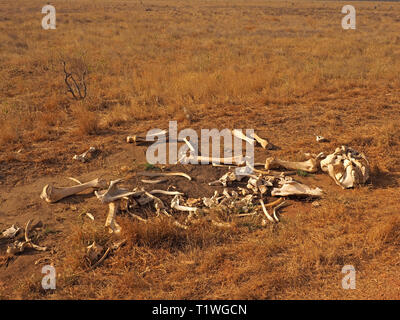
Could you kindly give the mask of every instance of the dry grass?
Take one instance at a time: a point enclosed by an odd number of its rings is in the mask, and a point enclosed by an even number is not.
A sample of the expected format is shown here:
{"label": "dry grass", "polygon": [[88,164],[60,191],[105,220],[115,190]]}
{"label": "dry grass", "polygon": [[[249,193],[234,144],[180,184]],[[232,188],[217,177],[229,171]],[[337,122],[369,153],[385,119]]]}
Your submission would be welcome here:
{"label": "dry grass", "polygon": [[[117,146],[126,133],[141,133],[156,127],[166,127],[169,120],[177,120],[180,128],[254,128],[280,147],[274,154],[289,159],[299,159],[307,152],[331,151],[340,144],[347,144],[367,154],[373,168],[371,184],[358,190],[343,191],[326,182],[327,194],[317,209],[302,201],[276,225],[261,229],[257,220],[236,221],[233,229],[216,228],[205,222],[188,230],[181,230],[164,220],[144,225],[125,216],[118,217],[127,243],[107,258],[102,265],[92,270],[84,258],[84,248],[94,241],[106,247],[116,240],[104,232],[105,209],[94,205],[95,223],[82,223],[71,210],[80,202],[64,203],[44,209],[30,199],[24,213],[36,216],[41,209],[51,211],[51,220],[62,229],[62,236],[48,239],[57,249],[55,264],[59,275],[56,292],[46,292],[40,287],[41,275],[29,271],[34,262],[21,255],[9,267],[25,263],[16,286],[10,287],[0,282],[0,298],[81,299],[172,299],[280,299],[322,299],[398,298],[399,293],[393,283],[398,274],[400,235],[398,208],[400,153],[399,104],[400,70],[399,3],[351,2],[357,8],[357,31],[341,30],[341,2],[323,1],[170,1],[158,0],[147,2],[148,11],[138,2],[114,0],[110,1],[54,1],[57,11],[57,30],[45,31],[40,28],[40,0],[24,1],[23,13],[11,3],[1,2],[0,35],[0,177],[5,188],[14,188],[19,183],[33,184],[38,177],[78,176],[91,172],[112,175],[123,165],[131,167],[142,152]],[[68,70],[78,75],[87,68],[88,97],[76,102],[66,90],[61,60],[67,61]],[[73,162],[65,146],[77,153],[93,143],[99,145],[102,153],[96,160],[83,166]],[[341,268],[346,264],[353,264],[357,271],[357,290],[341,290]],[[333,141],[324,145],[314,144],[314,134],[322,134]],[[315,174],[303,178],[313,184],[323,183]],[[34,184],[32,194],[36,195],[39,186]],[[20,154],[13,153],[22,146],[25,150]],[[219,218],[226,218],[226,213],[216,213]],[[9,224],[8,215],[0,223]],[[117,154],[118,150],[127,151],[124,156]]]}

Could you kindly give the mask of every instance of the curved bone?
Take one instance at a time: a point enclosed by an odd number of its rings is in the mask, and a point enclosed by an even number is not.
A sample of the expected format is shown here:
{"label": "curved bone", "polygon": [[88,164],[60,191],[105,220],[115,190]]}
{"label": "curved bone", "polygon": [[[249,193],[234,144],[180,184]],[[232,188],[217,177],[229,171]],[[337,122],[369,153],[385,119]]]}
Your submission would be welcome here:
{"label": "curved bone", "polygon": [[118,204],[117,204],[114,202],[110,202],[109,205],[109,211],[108,215],[106,219],[105,226],[109,228],[109,233],[114,233],[118,234],[121,232],[121,228],[117,222],[116,223],[115,217],[118,211]]}
{"label": "curved bone", "polygon": [[283,168],[291,170],[301,170],[307,172],[313,173],[318,171],[318,164],[316,160],[311,158],[309,160],[302,162],[295,162],[280,160],[273,157],[270,157],[266,159],[265,165],[265,169],[269,170],[270,169],[283,167]]}
{"label": "curved bone", "polygon": [[152,184],[156,184],[161,183],[167,181],[167,179],[160,179],[152,180],[142,179],[140,180],[144,183]]}
{"label": "curved bone", "polygon": [[269,214],[265,207],[264,201],[262,199],[258,200],[260,201],[262,209],[265,215],[269,221],[274,222],[275,222],[273,218]]}
{"label": "curved bone", "polygon": [[125,189],[120,189],[116,186],[123,180],[119,179],[117,180],[111,181],[108,189],[106,190],[102,190],[98,192],[96,190],[95,193],[96,197],[103,203],[109,203],[122,198],[131,196],[136,195],[140,195],[144,193],[144,191],[129,191]]}
{"label": "curved bone", "polygon": [[171,191],[161,190],[155,189],[157,190],[153,190],[149,192],[149,193],[153,195],[156,194],[172,195],[176,196],[174,195],[183,195],[183,193],[176,191]]}
{"label": "curved bone", "polygon": [[41,198],[50,203],[56,202],[64,198],[81,192],[86,190],[90,188],[102,188],[106,186],[106,182],[103,180],[98,178],[88,182],[70,187],[56,187],[52,185],[54,184],[49,184],[44,187],[40,196]]}
{"label": "curved bone", "polygon": [[150,177],[167,176],[180,176],[184,177],[189,180],[192,180],[192,178],[188,175],[186,173],[180,172],[144,172],[140,172],[139,175],[149,176]]}
{"label": "curved bone", "polygon": [[198,210],[198,208],[194,207],[183,206],[179,204],[180,200],[179,195],[176,195],[171,201],[171,208],[174,209],[181,211],[185,211],[194,212]]}

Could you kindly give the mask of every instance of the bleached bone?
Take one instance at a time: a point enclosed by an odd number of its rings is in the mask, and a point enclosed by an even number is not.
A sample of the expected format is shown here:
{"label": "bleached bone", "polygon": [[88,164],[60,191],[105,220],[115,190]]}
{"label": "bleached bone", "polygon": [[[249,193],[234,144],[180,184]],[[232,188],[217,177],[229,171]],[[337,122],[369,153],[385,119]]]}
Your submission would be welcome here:
{"label": "bleached bone", "polygon": [[244,163],[246,158],[241,155],[238,155],[238,156],[222,158],[213,157],[201,156],[189,157],[189,159],[195,159],[197,162],[202,163],[221,164],[231,164],[236,163],[240,165]]}
{"label": "bleached bone", "polygon": [[186,173],[180,172],[140,172],[137,174],[151,177],[166,176],[180,176],[184,177],[189,180],[192,180],[192,178],[188,175]]}
{"label": "bleached bone", "polygon": [[202,198],[203,203],[205,206],[210,208],[211,207],[218,205],[218,198],[219,194],[217,190],[215,190],[213,196],[209,198],[205,197]]}
{"label": "bleached bone", "polygon": [[140,180],[144,183],[152,184],[156,184],[161,183],[167,181],[167,179],[160,179],[152,180],[142,179]]}
{"label": "bleached bone", "polygon": [[173,191],[159,190],[155,189],[157,190],[153,190],[149,192],[149,193],[153,195],[156,194],[172,195],[176,196],[177,195],[183,195],[183,193],[177,191]]}
{"label": "bleached bone", "polygon": [[260,144],[263,149],[266,149],[269,143],[267,140],[263,139],[260,137],[255,133],[253,133],[252,135],[252,139],[253,137],[257,142],[258,143]]}
{"label": "bleached bone", "polygon": [[316,141],[319,142],[329,142],[329,140],[322,136],[316,135]]}
{"label": "bleached bone", "polygon": [[315,196],[319,197],[323,195],[323,191],[319,188],[318,187],[313,189],[306,185],[298,182],[294,180],[288,179],[287,180],[288,177],[285,178],[287,179],[281,179],[282,180],[278,183],[282,186],[279,188],[275,188],[271,191],[271,195],[274,196],[280,196],[301,195]]}
{"label": "bleached bone", "polygon": [[109,212],[107,218],[106,217],[105,227],[109,228],[109,233],[113,233],[118,234],[121,232],[121,228],[118,223],[117,223],[115,218],[118,211],[118,204],[115,202],[110,202],[109,205]]}
{"label": "bleached bone", "polygon": [[125,189],[120,189],[116,186],[123,181],[119,179],[117,180],[111,181],[109,186],[107,190],[102,190],[98,192],[96,190],[95,193],[96,197],[103,203],[109,203],[125,197],[133,196],[137,196],[142,194],[145,192],[143,191],[129,191]]}
{"label": "bleached bone", "polygon": [[225,174],[219,179],[215,181],[208,183],[210,186],[217,185],[221,185],[225,187],[232,182],[236,181],[240,181],[242,180],[244,176],[240,175],[238,175],[234,172],[228,172]]}
{"label": "bleached bone", "polygon": [[276,222],[274,220],[271,216],[266,209],[264,202],[261,198],[260,200],[259,200],[263,211],[268,220],[272,222]]}
{"label": "bleached bone", "polygon": [[9,239],[14,238],[16,236],[20,229],[18,226],[15,226],[14,223],[11,227],[2,232],[1,236],[0,238],[4,238]]}
{"label": "bleached bone", "polygon": [[102,246],[96,244],[95,240],[91,245],[87,246],[86,255],[90,262],[92,264],[99,260],[99,258],[104,249]]}
{"label": "bleached bone", "polygon": [[74,155],[73,158],[74,160],[78,160],[82,162],[86,162],[87,160],[87,155],[90,153],[92,153],[97,150],[94,147],[90,147],[87,151],[79,155]]}
{"label": "bleached bone", "polygon": [[256,144],[255,143],[255,140],[246,136],[241,130],[235,129],[233,131],[232,129],[232,134],[238,138],[243,140],[252,145]]}
{"label": "bleached bone", "polygon": [[280,221],[277,215],[277,210],[282,207],[287,205],[288,204],[284,201],[282,202],[273,208],[273,215],[274,219],[278,222]]}
{"label": "bleached bone", "polygon": [[26,224],[25,228],[24,237],[25,237],[25,241],[16,241],[7,247],[7,253],[10,254],[22,253],[25,249],[26,248],[31,248],[38,251],[46,251],[48,247],[42,247],[37,245],[33,243],[29,237],[29,229],[31,221],[30,219]]}
{"label": "bleached bone", "polygon": [[293,170],[301,170],[307,172],[313,173],[318,171],[318,164],[316,160],[311,158],[309,160],[302,162],[295,162],[280,160],[273,157],[270,157],[266,159],[265,165],[265,169],[269,170],[270,169],[282,167],[286,169]]}
{"label": "bleached bone", "polygon": [[342,146],[335,149],[335,152],[329,155],[324,159],[320,161],[320,164],[322,171],[327,172],[335,182],[335,183],[345,189],[355,187],[366,183],[369,178],[370,170],[370,166],[368,161],[364,154],[346,146]]}
{"label": "bleached bone", "polygon": [[90,188],[103,188],[106,186],[106,182],[103,180],[98,178],[88,182],[70,187],[56,187],[52,185],[54,184],[49,184],[44,187],[40,196],[41,198],[50,203],[56,202],[64,198],[81,192],[86,190]]}
{"label": "bleached bone", "polygon": [[179,195],[176,195],[171,201],[171,208],[174,209],[181,211],[187,211],[191,212],[192,211],[194,212],[198,210],[198,208],[194,207],[183,206],[179,204],[180,200]]}

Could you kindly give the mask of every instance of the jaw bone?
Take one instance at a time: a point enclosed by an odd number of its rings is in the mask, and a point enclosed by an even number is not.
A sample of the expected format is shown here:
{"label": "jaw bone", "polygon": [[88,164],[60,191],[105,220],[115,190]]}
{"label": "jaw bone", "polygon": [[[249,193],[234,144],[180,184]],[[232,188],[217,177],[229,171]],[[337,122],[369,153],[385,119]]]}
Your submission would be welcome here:
{"label": "jaw bone", "polygon": [[51,184],[46,185],[43,189],[40,197],[47,202],[51,203],[56,202],[64,198],[81,192],[90,188],[102,188],[106,186],[106,182],[103,180],[98,178],[88,182],[70,187],[56,187]]}
{"label": "jaw bone", "polygon": [[275,168],[279,168],[282,167],[286,169],[293,170],[301,170],[307,172],[314,173],[318,171],[318,163],[316,159],[310,158],[309,160],[302,162],[297,162],[285,161],[277,159],[273,157],[270,157],[266,159],[265,165],[265,169],[268,170]]}
{"label": "jaw bone", "polygon": [[370,167],[367,159],[364,154],[360,153],[353,149],[345,146],[336,149],[335,152],[329,155],[324,159],[320,163],[322,171],[327,172],[332,179],[340,186],[344,189],[354,187],[365,183],[369,178]]}

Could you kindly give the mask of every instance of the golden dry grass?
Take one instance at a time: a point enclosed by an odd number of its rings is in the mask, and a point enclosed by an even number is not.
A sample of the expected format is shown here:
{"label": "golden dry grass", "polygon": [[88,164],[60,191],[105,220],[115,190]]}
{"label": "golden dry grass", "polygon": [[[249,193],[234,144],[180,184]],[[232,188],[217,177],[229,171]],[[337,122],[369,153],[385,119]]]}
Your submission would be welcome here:
{"label": "golden dry grass", "polygon": [[[60,235],[43,236],[43,240],[56,247],[55,262],[59,275],[56,292],[45,292],[40,285],[42,275],[33,266],[33,258],[19,256],[6,268],[0,281],[0,298],[79,299],[216,299],[321,299],[399,298],[400,292],[396,284],[399,263],[400,227],[398,199],[400,178],[400,95],[400,5],[396,3],[351,2],[357,9],[357,30],[341,30],[342,2],[333,1],[160,1],[146,1],[144,6],[138,1],[107,0],[53,1],[57,11],[57,30],[41,30],[41,1],[26,0],[22,11],[12,3],[1,2],[0,35],[0,175],[3,191],[20,185],[30,187],[40,177],[82,175],[92,172],[119,175],[123,164],[135,171],[139,155],[121,155],[124,147],[118,146],[125,133],[144,132],[150,128],[165,127],[169,120],[178,120],[180,128],[253,128],[281,147],[275,154],[288,159],[299,159],[305,151],[319,152],[323,147],[314,143],[314,133],[332,138],[328,151],[341,144],[347,144],[366,153],[373,167],[371,183],[361,189],[343,191],[312,175],[306,181],[324,184],[329,193],[317,209],[301,202],[275,226],[263,228],[250,219],[227,230],[214,227],[206,222],[187,231],[178,229],[165,221],[144,225],[125,216],[119,218],[127,243],[95,269],[90,271],[83,257],[85,247],[95,240],[104,246],[114,241],[103,231],[105,209],[91,201],[88,208],[97,214],[94,225],[78,219],[72,207],[87,204],[65,203],[50,207],[31,199],[22,214],[3,203],[2,211],[36,217],[38,212],[60,231]],[[74,101],[66,90],[61,60],[67,61],[68,69],[78,75],[87,67],[88,97],[82,101]],[[83,151],[89,143],[103,147],[100,158],[84,167],[72,162],[66,146],[73,152]],[[341,269],[345,264],[353,264],[357,271],[357,290],[343,290],[340,285],[342,276]],[[11,286],[5,275],[12,268],[18,268],[17,285]],[[15,222],[6,216],[0,222],[5,226]],[[189,121],[183,112],[184,106],[190,114]]]}

